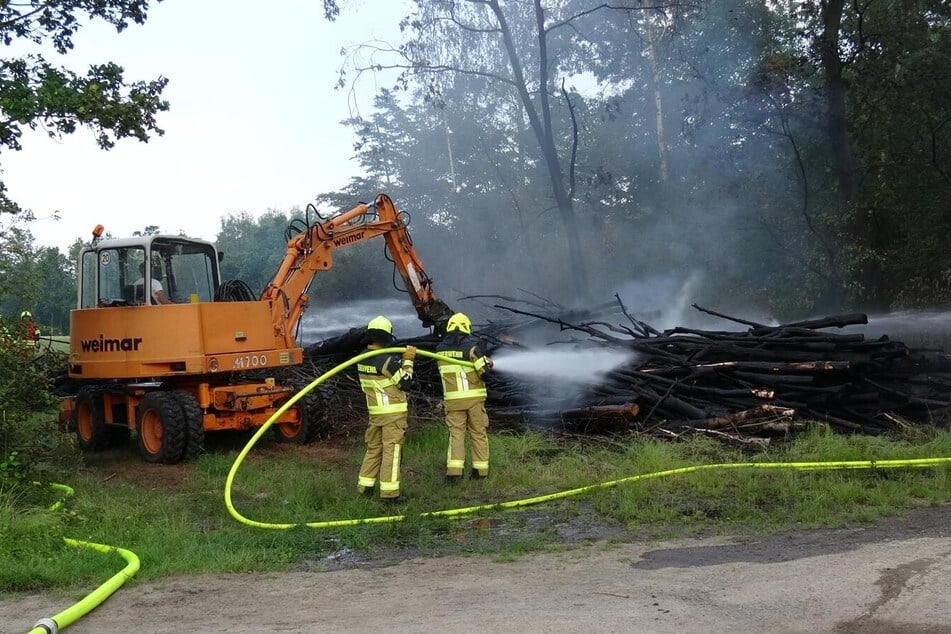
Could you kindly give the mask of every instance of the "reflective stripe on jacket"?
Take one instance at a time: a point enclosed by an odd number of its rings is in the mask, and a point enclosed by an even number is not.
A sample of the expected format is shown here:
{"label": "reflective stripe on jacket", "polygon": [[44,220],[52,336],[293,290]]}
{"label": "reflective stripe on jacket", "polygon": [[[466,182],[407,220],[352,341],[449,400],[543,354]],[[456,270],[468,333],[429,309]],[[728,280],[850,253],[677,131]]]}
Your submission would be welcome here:
{"label": "reflective stripe on jacket", "polygon": [[486,398],[487,392],[481,376],[484,372],[488,361],[477,340],[464,334],[450,333],[437,345],[436,353],[448,357],[474,363],[475,367],[469,367],[438,359],[437,363],[442,381],[444,400],[454,400],[466,398]]}
{"label": "reflective stripe on jacket", "polygon": [[[399,387],[399,383],[406,375],[400,364],[400,357],[395,355],[386,355],[368,358],[362,361],[357,366],[361,387],[366,397],[368,411],[371,416],[376,415],[407,412],[407,398],[405,392]],[[397,370],[391,371],[392,366]]]}

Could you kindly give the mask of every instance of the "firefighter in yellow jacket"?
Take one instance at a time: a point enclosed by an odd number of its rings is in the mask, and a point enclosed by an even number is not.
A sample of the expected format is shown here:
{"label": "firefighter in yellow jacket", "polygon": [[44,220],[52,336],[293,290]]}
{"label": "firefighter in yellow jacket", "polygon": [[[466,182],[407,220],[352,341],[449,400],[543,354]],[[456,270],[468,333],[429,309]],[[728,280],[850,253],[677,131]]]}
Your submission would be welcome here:
{"label": "firefighter in yellow jacket", "polygon": [[474,367],[465,366],[440,359],[437,360],[443,389],[446,422],[449,432],[446,467],[446,477],[449,484],[458,481],[464,473],[466,454],[466,436],[468,436],[472,456],[470,478],[486,478],[489,472],[489,448],[487,430],[489,423],[485,408],[487,392],[483,378],[484,373],[493,366],[491,359],[485,354],[479,341],[471,336],[471,321],[465,314],[456,313],[449,320],[446,328],[447,334],[437,346],[436,354],[473,363]]}
{"label": "firefighter in yellow jacket", "polygon": [[[407,345],[403,355],[391,354],[378,355],[363,360],[357,366],[361,387],[366,397],[369,415],[369,424],[365,434],[366,452],[358,477],[358,492],[371,498],[378,481],[381,501],[392,503],[402,503],[407,499],[400,494],[400,470],[401,450],[407,424],[408,408],[405,390],[413,375],[413,367],[416,349]],[[378,349],[391,345],[394,341],[391,322],[382,315],[370,320],[367,329],[369,342],[368,350]]]}

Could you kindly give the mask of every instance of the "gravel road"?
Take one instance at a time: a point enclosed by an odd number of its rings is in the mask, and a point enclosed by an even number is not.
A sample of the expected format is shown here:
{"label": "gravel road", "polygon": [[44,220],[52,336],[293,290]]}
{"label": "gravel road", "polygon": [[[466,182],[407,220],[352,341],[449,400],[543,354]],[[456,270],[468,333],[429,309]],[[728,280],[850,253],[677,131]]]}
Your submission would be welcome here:
{"label": "gravel road", "polygon": [[[596,541],[559,552],[532,554],[505,562],[479,557],[410,558],[387,565],[366,561],[331,571],[187,576],[124,586],[101,606],[69,628],[69,633],[134,632],[415,632],[636,632],[951,632],[951,505],[917,511],[861,528],[795,532],[777,536],[695,538],[656,542]],[[51,615],[71,605],[77,596],[34,595],[0,601],[0,632],[27,632],[38,618]]]}

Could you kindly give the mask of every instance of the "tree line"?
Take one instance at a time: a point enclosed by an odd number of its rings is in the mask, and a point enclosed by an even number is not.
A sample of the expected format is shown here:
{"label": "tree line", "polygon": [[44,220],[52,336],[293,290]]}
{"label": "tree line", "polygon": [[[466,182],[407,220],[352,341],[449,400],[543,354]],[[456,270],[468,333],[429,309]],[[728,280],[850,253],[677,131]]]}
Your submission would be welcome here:
{"label": "tree line", "polygon": [[[345,121],[354,132],[354,152],[363,170],[343,188],[317,196],[317,207],[331,214],[386,191],[412,219],[412,234],[430,273],[448,296],[524,290],[568,304],[607,297],[629,281],[695,280],[696,301],[724,307],[755,306],[784,319],[846,309],[877,310],[947,306],[951,301],[951,253],[944,245],[951,226],[951,175],[948,171],[951,89],[948,4],[937,0],[804,0],[793,2],[746,0],[599,3],[591,0],[417,0],[402,24],[402,42],[355,44],[342,60],[340,86],[346,89],[374,74],[382,88],[364,114]],[[0,309],[8,317],[29,306],[40,322],[65,332],[74,298],[74,254],[33,245],[27,224],[9,222],[0,239],[0,271],[5,279]],[[218,238],[224,278],[245,280],[257,293],[283,254],[284,229],[298,212],[273,210],[259,217],[241,211],[223,218]],[[102,131],[106,147],[117,138],[161,133],[153,117],[164,108],[160,81],[126,84],[119,74],[112,97],[113,126]],[[318,277],[321,292],[337,299],[391,285],[383,256],[345,252],[332,273]],[[144,19],[145,2],[111,0],[101,16],[116,22]],[[25,76],[22,90],[41,100],[43,80]],[[18,137],[15,116],[0,139],[12,150]],[[346,2],[324,1],[328,20],[350,8]],[[14,91],[0,88],[0,108],[15,112]],[[37,122],[52,112],[34,107],[18,121]],[[23,22],[6,15],[0,27],[16,35]],[[75,99],[59,106],[74,107],[72,126],[86,124]],[[64,83],[81,95],[89,80]]]}
{"label": "tree line", "polygon": [[[637,289],[627,306],[635,312],[661,308],[653,291],[665,285],[681,288],[691,301],[739,315],[748,306],[784,321],[831,311],[948,307],[951,302],[951,160],[950,3],[939,0],[414,0],[400,25],[401,41],[357,44],[341,60],[339,88],[347,91],[372,76],[382,89],[348,121],[361,171],[338,191],[323,192],[315,202],[323,214],[344,210],[386,191],[412,221],[412,236],[443,298],[483,293],[524,293],[569,305],[608,297],[622,287]],[[51,63],[39,55],[10,53],[15,42],[47,43],[62,55],[69,52],[75,32],[90,21],[104,21],[119,30],[148,18],[149,0],[26,0],[0,3],[0,30],[7,53],[0,61],[0,156],[19,149],[23,130],[40,128],[57,137],[88,127],[104,150],[127,138],[146,141],[163,133],[157,118],[170,107],[163,94],[167,79],[127,80],[121,67],[108,61],[80,72]],[[36,244],[29,228],[33,215],[0,180],[0,316],[8,323],[30,309],[44,332],[65,333],[75,297],[75,261],[82,239],[66,252]],[[28,468],[58,443],[55,430],[31,414],[52,404],[41,385],[47,373],[24,348],[0,337],[0,390],[6,397],[0,432],[0,490],[11,477],[29,482]],[[272,210],[258,217],[237,210],[223,219],[218,237],[224,278],[244,280],[255,293],[263,289],[283,253],[286,228],[298,211]],[[332,271],[315,279],[312,304],[371,295],[398,285],[379,242],[340,252]],[[348,0],[321,0],[328,21],[348,10],[373,10]]]}
{"label": "tree line", "polygon": [[872,0],[631,2],[458,0],[419,2],[402,23],[405,40],[390,46],[376,42],[356,47],[341,81],[354,82],[369,73],[396,73],[393,90],[381,92],[370,115],[351,119],[365,175],[353,180],[347,194],[379,186],[428,217],[433,232],[485,251],[497,279],[523,271],[528,282],[553,293],[566,284],[575,298],[610,290],[626,279],[700,272],[704,294],[722,305],[759,305],[778,315],[792,316],[848,308],[871,310],[946,305],[951,301],[951,259],[943,244],[951,219],[949,160],[951,76],[943,68],[951,48],[948,37],[951,7],[942,1]]}

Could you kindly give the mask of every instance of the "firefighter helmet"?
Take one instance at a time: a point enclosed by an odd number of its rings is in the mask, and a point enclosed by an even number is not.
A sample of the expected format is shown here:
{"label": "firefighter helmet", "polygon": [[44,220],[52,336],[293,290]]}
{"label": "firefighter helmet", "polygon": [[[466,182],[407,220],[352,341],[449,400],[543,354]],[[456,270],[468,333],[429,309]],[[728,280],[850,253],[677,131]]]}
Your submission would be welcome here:
{"label": "firefighter helmet", "polygon": [[23,310],[20,315],[21,319],[32,318],[32,314],[27,310]]}
{"label": "firefighter helmet", "polygon": [[458,330],[466,334],[471,334],[471,322],[468,316],[462,313],[455,313],[449,320],[446,327],[447,332],[450,332]]}
{"label": "firefighter helmet", "polygon": [[392,324],[385,316],[377,316],[369,322],[367,326],[368,330],[381,330],[389,334],[392,334]]}
{"label": "firefighter helmet", "polygon": [[367,326],[367,332],[370,339],[373,343],[387,344],[392,342],[395,338],[392,333],[393,329],[390,320],[383,316],[377,316],[370,321]]}

